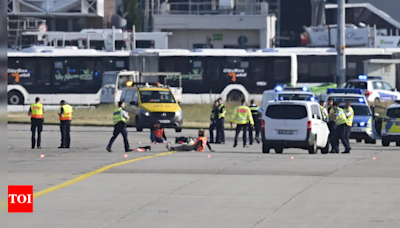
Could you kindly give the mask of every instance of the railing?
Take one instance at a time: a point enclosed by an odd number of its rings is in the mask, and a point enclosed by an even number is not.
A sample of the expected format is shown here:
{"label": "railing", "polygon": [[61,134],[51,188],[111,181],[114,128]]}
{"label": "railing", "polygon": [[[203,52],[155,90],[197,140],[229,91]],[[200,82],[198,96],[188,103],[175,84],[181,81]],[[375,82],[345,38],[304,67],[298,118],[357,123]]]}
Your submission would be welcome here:
{"label": "railing", "polygon": [[263,15],[267,15],[272,12],[269,11],[268,3],[264,2],[258,3],[240,3],[231,1],[232,4],[221,5],[216,2],[200,2],[178,3],[162,3],[158,9],[154,9],[154,14],[178,14],[201,15]]}

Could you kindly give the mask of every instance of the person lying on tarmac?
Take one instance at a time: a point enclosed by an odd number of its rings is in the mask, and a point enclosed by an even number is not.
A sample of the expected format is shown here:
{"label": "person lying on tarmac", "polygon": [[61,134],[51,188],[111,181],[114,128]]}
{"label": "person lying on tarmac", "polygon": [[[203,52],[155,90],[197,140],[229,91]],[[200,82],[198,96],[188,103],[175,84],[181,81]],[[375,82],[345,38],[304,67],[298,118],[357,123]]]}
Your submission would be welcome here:
{"label": "person lying on tarmac", "polygon": [[164,127],[163,129],[161,126],[161,124],[158,120],[153,126],[151,129],[150,137],[151,141],[153,144],[160,143],[164,143],[167,139],[165,135]]}
{"label": "person lying on tarmac", "polygon": [[199,136],[196,141],[193,145],[184,145],[176,147],[171,147],[170,143],[166,146],[169,151],[191,151],[193,150],[197,152],[204,152],[205,147],[207,144],[207,146],[211,152],[215,152],[211,147],[209,143],[205,134],[205,131],[202,129],[200,129],[198,133],[198,137]]}

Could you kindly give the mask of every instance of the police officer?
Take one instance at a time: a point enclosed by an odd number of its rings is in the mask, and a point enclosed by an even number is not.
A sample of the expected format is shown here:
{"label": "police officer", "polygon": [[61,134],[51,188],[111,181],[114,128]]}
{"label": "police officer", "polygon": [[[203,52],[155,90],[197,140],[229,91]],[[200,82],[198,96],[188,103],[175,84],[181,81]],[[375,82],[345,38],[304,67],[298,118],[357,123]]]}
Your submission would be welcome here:
{"label": "police officer", "polygon": [[37,149],[41,149],[41,134],[43,127],[43,115],[44,111],[43,106],[40,102],[40,98],[36,97],[35,101],[36,103],[31,105],[30,109],[29,110],[28,115],[31,116],[31,129],[32,133],[31,140],[31,148],[33,149],[35,148],[36,138],[35,140],[36,128],[38,133],[37,144]]}
{"label": "police officer", "polygon": [[61,105],[61,109],[59,115],[60,124],[61,138],[61,146],[57,148],[70,148],[70,129],[72,117],[73,108],[64,100],[63,99],[60,103]]}
{"label": "police officer", "polygon": [[333,144],[332,142],[333,151],[336,153],[340,152],[339,151],[339,139],[343,144],[345,148],[345,152],[343,153],[349,153],[351,149],[349,144],[347,143],[346,134],[347,124],[347,120],[346,115],[343,109],[339,108],[339,104],[338,102],[334,102],[332,107],[330,117],[329,115],[330,120],[334,121],[335,122],[337,126],[335,132],[335,136]]}
{"label": "police officer", "polygon": [[216,142],[216,143],[220,143],[224,144],[225,142],[224,123],[225,123],[224,119],[226,112],[226,110],[221,98],[219,98],[218,101],[218,116],[216,120],[217,135]]}
{"label": "police officer", "polygon": [[[347,123],[346,130],[346,137],[347,143],[350,147],[350,141],[349,143],[351,132],[351,131],[353,123],[354,115],[354,111],[352,107],[351,106],[351,102],[346,102],[345,105],[345,114],[347,118],[346,125]],[[346,151],[342,153],[348,153],[351,151]]]}
{"label": "police officer", "polygon": [[322,100],[321,102],[320,100],[320,107],[323,117],[324,121],[327,121],[328,116],[328,112],[325,106],[326,106],[326,102]]}
{"label": "police officer", "polygon": [[214,104],[211,110],[210,121],[209,131],[210,133],[210,143],[214,143],[214,130],[217,126],[218,113],[218,109],[219,103],[217,99],[216,101],[215,99]]}
{"label": "police officer", "polygon": [[335,151],[336,146],[335,148],[334,146],[336,141],[336,128],[337,126],[335,120],[334,122],[332,118],[330,118],[331,115],[335,115],[333,108],[333,99],[331,98],[329,98],[327,104],[328,102],[327,106],[328,118],[327,117],[328,123],[328,127],[330,131],[329,139],[331,144],[332,150],[331,149],[330,153],[338,153],[338,151]]}
{"label": "police officer", "polygon": [[254,121],[250,110],[245,104],[245,98],[241,100],[242,105],[236,107],[231,117],[231,122],[233,122],[237,124],[236,129],[234,142],[234,146],[232,147],[236,147],[237,145],[238,136],[241,130],[243,130],[243,147],[247,146],[246,145],[247,126],[248,126],[249,122],[251,127],[254,125]]}
{"label": "police officer", "polygon": [[255,139],[259,145],[260,142],[259,137],[261,126],[261,117],[259,108],[255,103],[253,99],[249,102],[251,103],[249,107],[250,111],[251,111],[252,117],[254,121],[254,127],[251,126],[249,122],[249,137],[250,145],[254,144],[253,143],[253,128],[255,131]]}
{"label": "police officer", "polygon": [[111,148],[113,143],[118,135],[121,133],[123,137],[124,142],[125,152],[129,152],[133,150],[130,148],[128,140],[128,133],[126,127],[126,123],[128,119],[129,121],[129,116],[127,112],[124,111],[125,103],[121,101],[117,103],[119,107],[114,111],[113,117],[114,129],[112,138],[110,140],[108,145],[106,149],[108,152],[112,152]]}

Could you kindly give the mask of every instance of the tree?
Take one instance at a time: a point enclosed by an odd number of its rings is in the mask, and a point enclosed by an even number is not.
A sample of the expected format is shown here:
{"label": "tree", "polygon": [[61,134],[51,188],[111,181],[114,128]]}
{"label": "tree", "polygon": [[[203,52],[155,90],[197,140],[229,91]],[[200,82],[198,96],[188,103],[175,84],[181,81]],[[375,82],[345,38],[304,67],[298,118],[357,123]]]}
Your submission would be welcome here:
{"label": "tree", "polygon": [[128,29],[135,25],[135,30],[138,31],[142,31],[143,18],[141,9],[140,4],[141,3],[137,0],[124,0],[124,6],[125,12],[124,17],[125,17],[127,21],[127,25]]}

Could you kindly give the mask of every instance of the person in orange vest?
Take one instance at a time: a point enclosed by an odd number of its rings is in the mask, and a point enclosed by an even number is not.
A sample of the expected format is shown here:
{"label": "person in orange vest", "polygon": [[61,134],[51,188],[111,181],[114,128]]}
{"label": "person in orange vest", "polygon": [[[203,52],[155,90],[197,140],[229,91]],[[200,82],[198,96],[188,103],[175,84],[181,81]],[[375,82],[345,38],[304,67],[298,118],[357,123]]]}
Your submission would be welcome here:
{"label": "person in orange vest", "polygon": [[165,133],[164,128],[161,128],[161,124],[158,120],[153,126],[151,129],[150,137],[151,141],[153,144],[160,143],[164,143],[164,139],[166,141],[167,139],[165,135]]}
{"label": "person in orange vest", "polygon": [[60,124],[61,138],[61,146],[57,148],[70,148],[70,129],[73,109],[71,105],[67,104],[67,102],[63,100],[60,103],[61,107],[59,115]]}
{"label": "person in orange vest", "polygon": [[193,145],[184,145],[176,147],[171,147],[170,143],[166,146],[169,151],[191,151],[193,150],[197,152],[204,152],[205,147],[207,146],[211,152],[215,152],[211,147],[209,143],[205,134],[205,131],[202,129],[200,129],[198,133],[198,137],[199,136],[196,141]]}
{"label": "person in orange vest", "polygon": [[[31,140],[32,149],[36,148],[35,147],[35,143],[37,146],[37,149],[41,149],[41,134],[43,127],[43,115],[44,111],[43,106],[40,102],[40,98],[36,96],[35,102],[36,103],[31,105],[29,110],[28,115],[31,116],[31,129],[32,133]],[[37,144],[36,144],[35,133],[36,135],[36,130],[37,128],[38,135],[37,140]]]}

